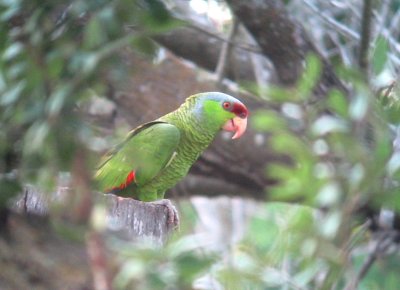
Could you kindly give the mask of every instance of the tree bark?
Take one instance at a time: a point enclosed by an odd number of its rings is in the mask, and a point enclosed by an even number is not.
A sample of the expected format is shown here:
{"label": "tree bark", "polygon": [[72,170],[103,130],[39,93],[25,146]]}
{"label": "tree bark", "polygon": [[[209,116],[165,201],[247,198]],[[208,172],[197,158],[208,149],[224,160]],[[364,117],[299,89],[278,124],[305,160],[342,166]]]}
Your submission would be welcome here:
{"label": "tree bark", "polygon": [[317,97],[323,98],[331,88],[337,88],[344,92],[347,92],[346,88],[337,76],[329,62],[320,54],[302,26],[289,16],[285,8],[283,1],[269,0],[262,1],[252,0],[247,1],[233,0],[226,0],[232,10],[238,18],[253,36],[258,43],[264,53],[273,63],[280,81],[282,85],[287,86],[294,85],[299,78],[303,71],[306,56],[311,53],[317,55],[320,59],[323,65],[322,75],[319,82],[314,90]]}
{"label": "tree bark", "polygon": [[[232,0],[226,0],[233,12],[254,38],[260,47],[260,51],[251,53],[262,54],[273,63],[278,81],[280,85],[288,87],[295,85],[303,71],[305,58],[309,54],[315,54],[321,61],[323,65],[322,75],[314,91],[317,97],[323,98],[332,87],[347,93],[347,89],[336,74],[332,66],[319,52],[301,25],[288,14],[282,1],[270,0],[262,1],[252,0],[248,1]],[[210,29],[198,28],[193,23],[193,26],[176,29],[166,34],[153,37],[156,41],[177,55],[198,65],[210,71],[215,71],[219,53],[222,48],[223,39]],[[238,82],[248,81],[256,83],[253,67],[251,63],[250,52],[254,47],[247,49],[251,45],[238,43],[233,50],[226,74],[228,78]]]}
{"label": "tree bark", "polygon": [[[193,26],[181,27],[165,34],[155,36],[154,40],[177,55],[192,62],[209,71],[214,72],[216,69],[220,52],[223,46],[224,38],[210,28],[202,28]],[[225,75],[227,78],[237,82],[256,82],[254,71],[251,61],[251,52],[246,47],[242,47],[238,44],[234,44],[225,70]]]}
{"label": "tree bark", "polygon": [[[151,240],[155,243],[161,245],[167,240],[172,231],[172,227],[168,226],[167,221],[167,212],[164,206],[140,201],[128,198],[123,199],[111,194],[104,195],[100,193],[94,193],[94,198],[96,197],[106,204],[107,210],[106,224],[108,231],[113,232],[126,239],[135,241],[144,238]],[[15,203],[14,209],[18,212],[32,215],[47,216],[50,210],[49,208],[51,204],[62,203],[69,192],[68,189],[60,187],[57,193],[51,194],[46,194],[42,193],[31,186],[27,186],[23,195]]]}

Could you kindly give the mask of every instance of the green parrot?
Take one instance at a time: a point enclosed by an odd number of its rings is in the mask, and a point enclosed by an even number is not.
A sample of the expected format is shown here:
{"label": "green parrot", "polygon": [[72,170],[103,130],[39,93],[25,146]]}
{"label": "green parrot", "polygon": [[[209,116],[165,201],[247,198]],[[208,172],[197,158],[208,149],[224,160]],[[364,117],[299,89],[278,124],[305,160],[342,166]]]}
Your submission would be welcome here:
{"label": "green parrot", "polygon": [[131,131],[123,142],[105,156],[99,166],[95,175],[95,180],[102,192],[111,193],[121,197],[128,197],[147,202],[156,202],[166,206],[169,214],[168,222],[177,225],[179,221],[177,212],[169,200],[163,198],[166,191],[187,175],[190,168],[200,155],[210,144],[214,138],[221,129],[235,133],[231,139],[240,138],[246,129],[248,110],[244,104],[232,96],[217,92],[205,92],[188,97],[178,109],[153,121],[144,124]]}

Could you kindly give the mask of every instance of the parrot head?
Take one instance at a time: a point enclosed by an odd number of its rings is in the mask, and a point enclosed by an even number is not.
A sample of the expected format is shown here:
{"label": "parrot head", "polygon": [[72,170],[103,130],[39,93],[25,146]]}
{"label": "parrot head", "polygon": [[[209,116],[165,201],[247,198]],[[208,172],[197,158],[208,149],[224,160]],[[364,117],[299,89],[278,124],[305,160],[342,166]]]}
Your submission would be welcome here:
{"label": "parrot head", "polygon": [[226,131],[234,132],[232,139],[236,139],[241,137],[245,131],[247,126],[247,119],[249,112],[245,105],[237,99],[229,95],[217,92],[209,92],[193,95],[188,99],[195,100],[194,112],[201,120],[201,121]]}

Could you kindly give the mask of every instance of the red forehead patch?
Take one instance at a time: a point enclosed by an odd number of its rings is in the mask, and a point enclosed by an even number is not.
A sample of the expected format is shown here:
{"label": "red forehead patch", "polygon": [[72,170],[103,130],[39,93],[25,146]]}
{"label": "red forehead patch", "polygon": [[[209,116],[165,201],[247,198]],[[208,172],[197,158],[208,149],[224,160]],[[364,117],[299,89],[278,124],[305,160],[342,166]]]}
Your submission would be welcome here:
{"label": "red forehead patch", "polygon": [[248,110],[243,104],[239,103],[234,103],[233,106],[232,112],[236,115],[240,117],[241,118],[247,118],[248,114]]}

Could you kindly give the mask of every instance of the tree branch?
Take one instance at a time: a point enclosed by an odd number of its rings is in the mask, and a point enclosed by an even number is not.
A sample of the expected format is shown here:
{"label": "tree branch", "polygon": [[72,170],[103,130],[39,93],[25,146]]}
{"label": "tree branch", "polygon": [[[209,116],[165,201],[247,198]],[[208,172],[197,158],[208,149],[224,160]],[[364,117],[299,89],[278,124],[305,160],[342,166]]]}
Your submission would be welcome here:
{"label": "tree branch", "polygon": [[365,77],[368,77],[369,64],[368,57],[369,48],[370,44],[371,32],[372,8],[372,0],[364,0],[362,20],[361,39],[360,38],[359,54],[358,63],[359,67],[364,74]]}
{"label": "tree branch", "polygon": [[345,290],[356,290],[361,280],[363,279],[379,256],[383,255],[392,244],[393,238],[393,232],[386,232],[381,234],[381,235],[376,242],[375,246],[366,259],[363,264],[359,271],[351,281],[346,285]]}
{"label": "tree branch", "polygon": [[357,40],[357,42],[360,38],[359,34],[355,31],[344,25],[320,10],[315,4],[308,0],[303,0],[303,4],[304,3],[317,15],[322,19],[330,26],[336,30],[343,35],[353,40]]}
{"label": "tree branch", "polygon": [[215,73],[216,73],[216,83],[217,87],[220,87],[223,79],[224,78],[228,60],[230,57],[234,39],[238,29],[239,23],[235,17],[234,19],[230,29],[228,37],[228,41],[224,42],[220,53]]}
{"label": "tree branch", "polygon": [[226,0],[234,13],[252,35],[259,45],[263,52],[272,62],[275,68],[281,84],[285,86],[291,86],[295,85],[303,71],[306,56],[311,53],[317,55],[321,60],[323,64],[323,69],[321,78],[314,91],[315,95],[320,98],[324,97],[329,89],[333,87],[347,93],[347,89],[336,75],[331,65],[323,58],[305,32],[301,25],[289,16],[286,10],[283,2],[271,0],[262,1],[252,0],[248,1],[232,0]]}
{"label": "tree branch", "polygon": [[[153,36],[153,39],[162,46],[170,50],[176,55],[193,62],[199,66],[212,72],[216,70],[216,64],[218,63],[219,53],[222,49],[224,43],[230,43],[230,41],[215,34],[207,31],[203,28],[193,26],[181,27],[165,34]],[[231,56],[226,66],[226,77],[237,82],[245,81],[252,82],[256,81],[250,58],[250,53],[259,53],[255,48],[245,45],[234,43],[232,46]]]}
{"label": "tree branch", "polygon": [[[122,200],[113,194],[104,195],[100,193],[93,193],[94,197],[101,198],[100,202],[105,202],[108,208],[107,219],[107,229],[113,232],[117,232],[123,237],[130,240],[139,240],[144,237],[149,238],[157,244],[163,244],[169,237],[171,230],[167,223],[167,213],[164,206],[139,201],[128,198]],[[63,203],[70,193],[68,189],[62,188],[56,193],[50,194],[45,194],[37,190],[33,187],[26,187],[25,192],[26,196],[24,195],[14,203],[14,209],[20,212],[37,215],[44,216],[48,215],[50,204]]]}

